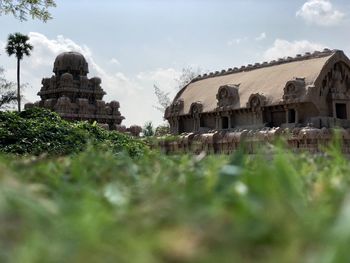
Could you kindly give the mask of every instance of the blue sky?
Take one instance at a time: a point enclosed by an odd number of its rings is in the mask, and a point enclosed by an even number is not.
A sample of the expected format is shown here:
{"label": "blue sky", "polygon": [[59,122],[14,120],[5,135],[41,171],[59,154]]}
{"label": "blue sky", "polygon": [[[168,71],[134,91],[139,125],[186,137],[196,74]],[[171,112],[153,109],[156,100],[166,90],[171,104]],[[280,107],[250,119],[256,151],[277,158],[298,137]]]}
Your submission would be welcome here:
{"label": "blue sky", "polygon": [[36,95],[40,88],[41,78],[51,76],[54,58],[60,52],[67,50],[75,50],[83,53],[89,61],[91,78],[95,75],[102,77],[102,84],[107,93],[106,100],[120,100],[122,114],[126,117],[125,124],[142,124],[151,119],[156,124],[162,123],[162,114],[152,106],[157,104],[153,88],[153,83],[174,94],[176,90],[176,80],[184,67],[199,68],[210,71],[292,55],[326,47],[340,49],[350,55],[350,42],[349,25],[350,1],[344,0],[189,0],[104,0],[97,1],[85,0],[58,0],[56,8],[52,9],[53,19],[45,23],[31,20],[20,22],[10,16],[0,16],[0,65],[6,69],[6,74],[9,79],[15,79],[15,59],[7,57],[2,50],[8,34],[19,31],[30,35],[34,48],[32,56],[23,60],[23,81],[29,83],[24,93],[28,102],[40,99]]}

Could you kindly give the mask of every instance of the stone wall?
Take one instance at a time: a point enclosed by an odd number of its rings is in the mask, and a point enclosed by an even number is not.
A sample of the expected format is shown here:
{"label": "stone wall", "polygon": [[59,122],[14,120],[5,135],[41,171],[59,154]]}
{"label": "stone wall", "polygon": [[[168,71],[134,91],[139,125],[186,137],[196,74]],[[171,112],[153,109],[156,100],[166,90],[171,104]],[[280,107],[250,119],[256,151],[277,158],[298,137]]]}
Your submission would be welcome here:
{"label": "stone wall", "polygon": [[191,133],[178,136],[173,139],[165,138],[160,138],[157,145],[153,145],[159,148],[164,152],[168,154],[174,154],[193,153],[197,154],[204,151],[209,154],[230,154],[243,147],[246,152],[252,154],[257,153],[259,148],[263,145],[268,145],[273,143],[280,139],[286,142],[287,146],[295,152],[306,151],[313,153],[323,152],[325,148],[330,145],[335,137],[338,133],[342,146],[343,153],[350,154],[350,129],[337,129],[337,130],[325,128],[320,129],[309,127],[291,129],[285,128],[272,128],[257,130],[238,130],[222,132],[206,133]]}

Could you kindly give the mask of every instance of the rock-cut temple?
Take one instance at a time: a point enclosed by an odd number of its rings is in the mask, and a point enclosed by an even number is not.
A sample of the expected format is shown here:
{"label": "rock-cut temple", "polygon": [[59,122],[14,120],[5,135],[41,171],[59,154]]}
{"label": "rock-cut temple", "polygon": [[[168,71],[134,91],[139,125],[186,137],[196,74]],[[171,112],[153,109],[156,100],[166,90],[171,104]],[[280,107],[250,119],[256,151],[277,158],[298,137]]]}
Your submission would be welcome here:
{"label": "rock-cut temple", "polygon": [[193,133],[202,133],[214,131],[227,131],[241,129],[251,130],[277,127],[286,128],[309,127],[322,128],[341,127],[350,128],[350,62],[348,58],[341,50],[325,50],[272,61],[214,72],[197,77],[179,91],[172,103],[167,109],[164,116],[170,124],[172,134]]}
{"label": "rock-cut temple", "polygon": [[44,78],[42,81],[42,86],[38,94],[41,98],[39,102],[25,104],[27,109],[34,106],[46,108],[55,111],[63,118],[69,120],[79,120],[96,121],[107,128],[114,130],[118,129],[121,123],[124,118],[119,111],[120,104],[116,101],[112,101],[108,103],[102,100],[105,93],[101,86],[101,78],[95,77],[89,79],[87,75],[89,72],[88,64],[82,54],[75,52],[65,52],[57,56],[55,60],[53,69],[54,75],[50,78]]}

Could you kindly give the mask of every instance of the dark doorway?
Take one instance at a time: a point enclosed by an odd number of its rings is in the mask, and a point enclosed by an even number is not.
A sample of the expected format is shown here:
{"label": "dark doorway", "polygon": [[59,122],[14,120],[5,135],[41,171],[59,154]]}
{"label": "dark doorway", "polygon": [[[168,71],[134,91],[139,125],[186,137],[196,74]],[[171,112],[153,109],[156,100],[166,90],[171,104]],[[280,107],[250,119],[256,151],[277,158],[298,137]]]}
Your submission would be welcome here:
{"label": "dark doorway", "polygon": [[205,127],[205,125],[204,118],[202,117],[200,117],[200,127]]}
{"label": "dark doorway", "polygon": [[222,129],[228,129],[229,127],[229,121],[228,117],[222,117]]}
{"label": "dark doorway", "polygon": [[180,134],[185,132],[184,121],[181,119],[180,119],[178,124],[179,126],[178,125],[179,132],[178,133]]}
{"label": "dark doorway", "polygon": [[286,123],[286,112],[284,111],[275,111],[277,112],[272,112],[271,115],[271,119],[272,127],[279,127],[283,124]]}
{"label": "dark doorway", "polygon": [[294,109],[289,109],[288,112],[288,122],[291,123],[295,123],[296,121],[296,113]]}
{"label": "dark doorway", "polygon": [[347,119],[347,113],[346,104],[344,103],[336,103],[336,118],[341,119]]}

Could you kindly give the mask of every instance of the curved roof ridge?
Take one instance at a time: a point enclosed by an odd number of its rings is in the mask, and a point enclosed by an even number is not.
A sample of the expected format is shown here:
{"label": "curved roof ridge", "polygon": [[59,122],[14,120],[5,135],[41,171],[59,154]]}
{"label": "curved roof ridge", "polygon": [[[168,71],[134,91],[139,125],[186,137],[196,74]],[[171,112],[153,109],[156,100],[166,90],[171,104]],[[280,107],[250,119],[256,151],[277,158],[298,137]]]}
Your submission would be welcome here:
{"label": "curved roof ridge", "polygon": [[326,48],[322,51],[314,51],[313,53],[309,52],[303,54],[298,54],[293,57],[288,56],[288,57],[281,58],[267,62],[244,65],[239,68],[237,67],[225,69],[218,71],[206,73],[202,75],[199,75],[190,81],[187,86],[191,83],[205,79],[210,78],[243,72],[251,71],[257,69],[269,67],[277,65],[285,64],[293,62],[318,58],[329,56],[335,53],[340,50],[335,49],[331,50],[331,49]]}
{"label": "curved roof ridge", "polygon": [[[340,50],[331,50],[327,49],[321,52],[306,53],[303,55],[298,55],[293,58],[288,57],[273,62],[244,66],[241,70],[216,72],[192,81],[181,89],[174,98],[173,103],[177,100],[181,99],[185,102],[180,115],[188,114],[192,103],[197,101],[201,101],[203,105],[203,112],[212,112],[217,106],[217,94],[220,87],[229,84],[240,84],[239,91],[239,103],[234,107],[239,108],[245,107],[249,100],[250,96],[258,91],[271,101],[268,102],[271,105],[280,103],[283,100],[284,88],[287,82],[299,78],[305,78],[305,85],[312,86],[327,63],[331,66],[331,62],[343,57],[344,53]],[[306,101],[309,97],[305,95],[302,99]]]}

